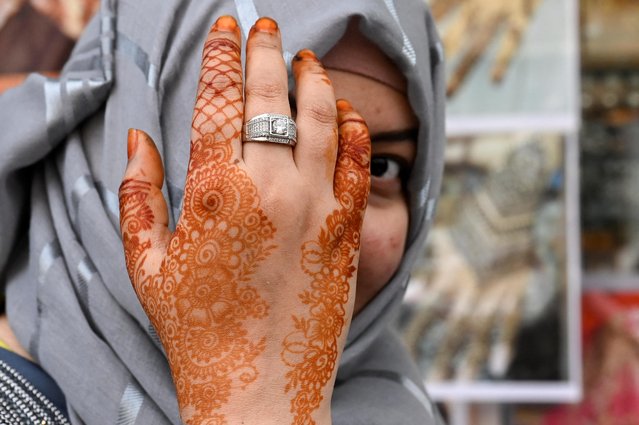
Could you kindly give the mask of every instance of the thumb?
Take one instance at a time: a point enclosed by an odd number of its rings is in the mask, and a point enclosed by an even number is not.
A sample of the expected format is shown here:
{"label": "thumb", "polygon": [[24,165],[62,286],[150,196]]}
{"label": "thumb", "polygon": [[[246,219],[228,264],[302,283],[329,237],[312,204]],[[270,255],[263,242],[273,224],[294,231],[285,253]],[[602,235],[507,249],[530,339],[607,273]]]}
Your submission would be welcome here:
{"label": "thumb", "polygon": [[[148,260],[159,259],[163,258],[171,234],[168,228],[168,211],[166,202],[161,192],[164,176],[162,161],[154,142],[146,133],[140,130],[129,129],[127,145],[128,163],[119,191],[120,217],[120,228],[124,246],[127,270],[132,282],[136,286],[136,274],[139,270],[147,268],[151,264],[144,264]],[[160,251],[161,255],[153,257],[146,254],[153,251]]]}

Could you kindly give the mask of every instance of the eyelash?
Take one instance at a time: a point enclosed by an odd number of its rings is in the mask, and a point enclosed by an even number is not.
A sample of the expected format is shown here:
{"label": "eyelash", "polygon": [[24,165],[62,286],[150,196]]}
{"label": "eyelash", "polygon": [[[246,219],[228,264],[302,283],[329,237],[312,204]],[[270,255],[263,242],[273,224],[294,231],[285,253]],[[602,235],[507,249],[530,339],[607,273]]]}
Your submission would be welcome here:
{"label": "eyelash", "polygon": [[[376,170],[375,169],[376,163],[384,160],[393,162],[397,168],[396,171],[397,175],[392,177],[392,179],[398,178],[401,182],[402,188],[405,188],[406,183],[410,174],[411,169],[410,165],[406,159],[400,156],[388,154],[381,154],[377,155],[373,155],[371,162],[371,174],[372,178],[377,179],[384,179],[384,180],[388,179],[375,174]],[[387,168],[383,172],[384,174],[388,172],[389,168],[387,164]]]}

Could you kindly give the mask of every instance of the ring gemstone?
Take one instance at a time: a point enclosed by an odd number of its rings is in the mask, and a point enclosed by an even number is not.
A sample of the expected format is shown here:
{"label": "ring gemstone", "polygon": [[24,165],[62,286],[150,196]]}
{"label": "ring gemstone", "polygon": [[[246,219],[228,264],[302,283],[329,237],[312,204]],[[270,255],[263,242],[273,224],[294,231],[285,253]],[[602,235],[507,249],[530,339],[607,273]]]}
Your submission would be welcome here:
{"label": "ring gemstone", "polygon": [[270,128],[271,134],[284,137],[288,136],[288,125],[286,120],[281,118],[271,118],[270,124],[271,130]]}
{"label": "ring gemstone", "polygon": [[245,123],[243,131],[243,142],[267,142],[295,146],[297,137],[297,130],[295,122],[290,116],[279,114],[272,114],[266,113],[254,117]]}

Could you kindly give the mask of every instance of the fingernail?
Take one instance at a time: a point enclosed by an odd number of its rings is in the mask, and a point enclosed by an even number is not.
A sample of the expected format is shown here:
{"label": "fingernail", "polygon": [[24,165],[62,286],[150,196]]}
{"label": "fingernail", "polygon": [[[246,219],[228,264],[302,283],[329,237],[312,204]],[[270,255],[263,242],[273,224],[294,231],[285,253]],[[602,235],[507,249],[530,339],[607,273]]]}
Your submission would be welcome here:
{"label": "fingernail", "polygon": [[300,60],[310,60],[319,61],[314,52],[308,49],[304,49],[300,51],[295,55],[294,59],[299,61]]}
{"label": "fingernail", "polygon": [[127,149],[127,155],[129,162],[135,154],[137,150],[139,142],[139,131],[135,129],[131,128],[128,130]]}
{"label": "fingernail", "polygon": [[337,100],[336,105],[338,110],[344,112],[352,111],[354,109],[353,108],[349,101],[348,101],[344,99],[341,99]]}
{"label": "fingernail", "polygon": [[268,17],[261,17],[255,22],[254,27],[256,31],[268,33],[273,35],[277,33],[278,29],[278,24],[272,19]]}
{"label": "fingernail", "polygon": [[236,19],[229,15],[225,15],[218,18],[214,25],[213,30],[219,31],[230,32],[234,32],[238,28]]}

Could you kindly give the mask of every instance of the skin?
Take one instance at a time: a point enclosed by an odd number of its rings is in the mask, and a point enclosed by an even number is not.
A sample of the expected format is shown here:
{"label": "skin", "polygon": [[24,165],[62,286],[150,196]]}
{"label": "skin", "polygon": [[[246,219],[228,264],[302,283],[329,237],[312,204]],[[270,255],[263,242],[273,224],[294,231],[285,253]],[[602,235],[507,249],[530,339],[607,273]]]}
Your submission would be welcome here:
{"label": "skin", "polygon": [[[292,66],[297,79],[296,112],[290,109],[278,29],[274,21],[258,22],[248,38],[246,80],[242,81],[239,66],[239,31],[226,17],[212,28],[205,49],[191,136],[191,157],[185,190],[185,206],[175,232],[168,231],[166,204],[160,192],[163,179],[162,163],[151,138],[137,129],[129,133],[129,162],[120,191],[122,237],[129,274],[139,299],[157,330],[168,357],[177,392],[181,415],[185,423],[252,423],[269,419],[274,423],[330,423],[330,402],[336,369],[353,312],[359,312],[388,281],[401,261],[408,223],[408,211],[398,165],[404,162],[409,168],[414,158],[414,140],[395,134],[418,126],[404,95],[370,78],[341,71],[325,70],[310,51],[299,52]],[[296,115],[299,136],[296,148],[265,143],[241,143],[242,107],[245,118],[268,112]],[[211,249],[209,242],[225,242],[234,237],[245,244]],[[366,120],[370,123],[374,172],[368,175],[371,145]],[[231,209],[221,208],[217,196],[229,195]],[[246,101],[241,104],[242,83],[246,92]],[[353,102],[336,101],[337,97],[348,97]],[[247,228],[248,216],[255,225]]]}
{"label": "skin", "polygon": [[[393,275],[402,258],[407,234],[409,217],[407,202],[400,177],[391,171],[383,173],[371,173],[371,190],[363,224],[361,249],[354,311],[356,315],[383,288]],[[372,158],[382,160],[389,164],[400,158],[411,168],[415,155],[415,140],[401,136],[407,131],[417,129],[418,123],[404,94],[375,80],[358,74],[328,69],[327,71],[338,98],[348,99],[368,124],[372,143]],[[389,135],[383,142],[377,140],[379,135]]]}
{"label": "skin", "polygon": [[278,24],[267,18],[260,18],[248,34],[246,53],[246,78],[242,79],[240,29],[232,17],[221,17],[212,28],[205,43],[191,132],[191,153],[186,178],[182,212],[173,232],[168,229],[168,211],[161,192],[164,166],[151,138],[140,130],[129,131],[128,164],[120,190],[120,221],[127,269],[134,288],[165,349],[176,389],[181,418],[186,423],[252,423],[265,416],[270,423],[330,423],[330,400],[337,365],[352,314],[361,229],[370,187],[370,140],[366,124],[346,100],[336,101],[324,68],[310,51],[301,51],[292,62],[297,84],[296,103],[299,144],[294,148],[281,144],[242,142],[242,120],[268,112],[291,115]]}

